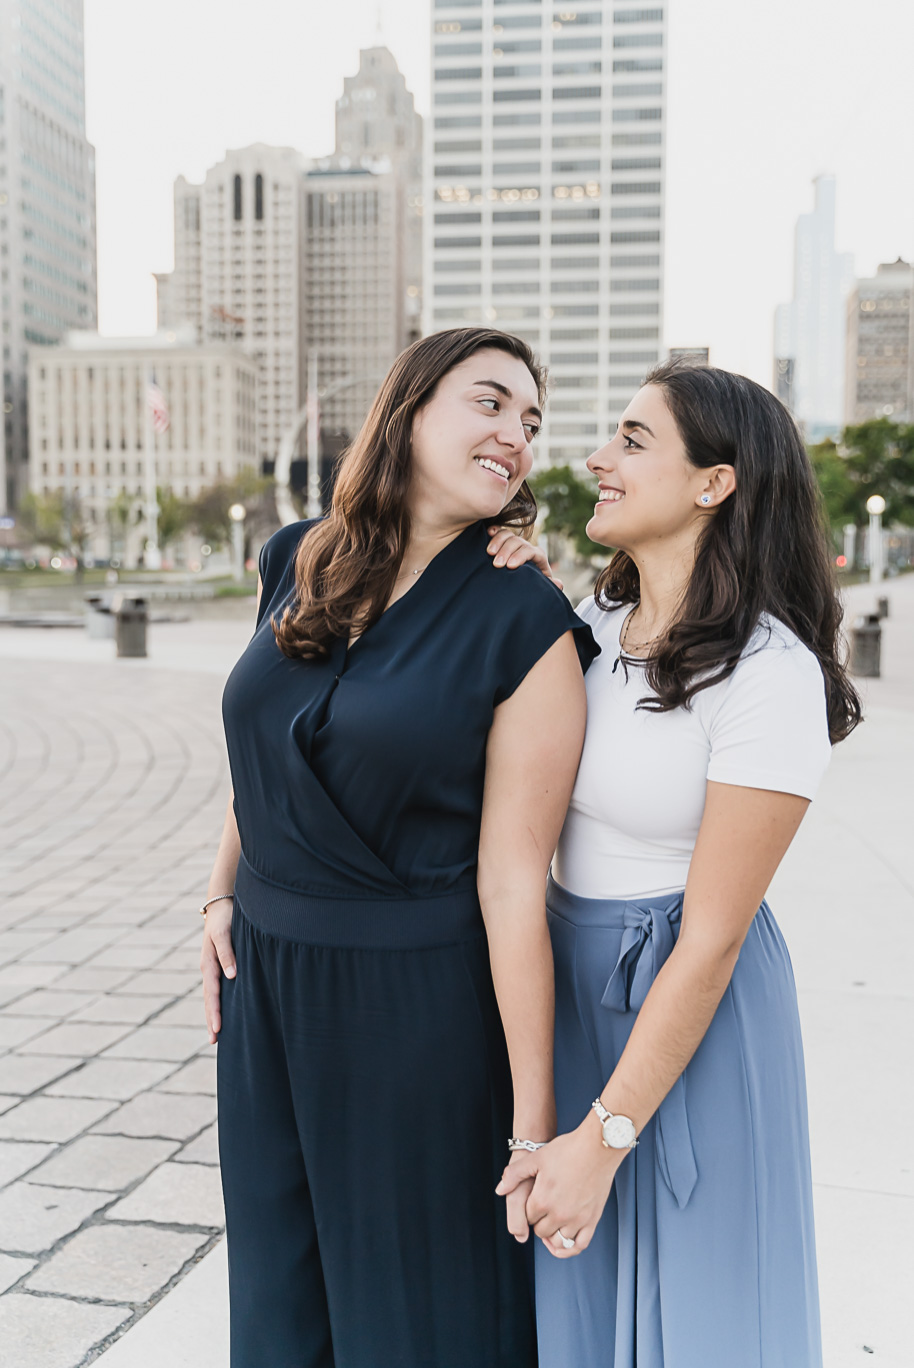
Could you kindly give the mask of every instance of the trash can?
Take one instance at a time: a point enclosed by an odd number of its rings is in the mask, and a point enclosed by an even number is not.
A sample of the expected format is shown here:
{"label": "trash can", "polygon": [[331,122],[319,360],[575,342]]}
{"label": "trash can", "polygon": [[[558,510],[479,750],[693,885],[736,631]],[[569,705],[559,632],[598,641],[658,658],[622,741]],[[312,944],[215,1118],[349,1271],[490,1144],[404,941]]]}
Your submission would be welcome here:
{"label": "trash can", "polygon": [[889,600],[887,596],[881,596],[877,598],[877,614],[880,619],[884,619],[889,617]]}
{"label": "trash can", "polygon": [[880,677],[881,638],[882,631],[879,614],[867,614],[855,619],[850,635],[850,672],[860,677]]}
{"label": "trash can", "polygon": [[87,632],[90,639],[113,639],[115,635],[115,617],[110,605],[102,595],[94,594],[86,596],[86,622]]}
{"label": "trash can", "polygon": [[148,617],[147,606],[145,599],[124,596],[120,601],[116,610],[116,622],[115,637],[118,657],[147,657],[146,641]]}

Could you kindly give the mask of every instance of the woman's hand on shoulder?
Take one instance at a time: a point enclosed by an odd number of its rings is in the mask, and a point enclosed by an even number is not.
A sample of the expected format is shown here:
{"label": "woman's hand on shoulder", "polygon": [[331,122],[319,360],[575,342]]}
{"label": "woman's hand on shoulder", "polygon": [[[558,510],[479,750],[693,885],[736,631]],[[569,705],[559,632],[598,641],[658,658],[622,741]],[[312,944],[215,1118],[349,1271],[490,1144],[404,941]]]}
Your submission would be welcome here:
{"label": "woman's hand on shoulder", "polygon": [[515,569],[526,563],[531,563],[538,569],[561,590],[564,586],[554,573],[545,552],[541,547],[532,544],[507,527],[489,527],[490,542],[487,549],[497,567]]}
{"label": "woman's hand on shoulder", "polygon": [[201,956],[205,1015],[211,1044],[216,1043],[221,1027],[221,987],[222,977],[235,978],[236,966],[231,934],[231,927],[233,903],[229,900],[223,900],[212,904],[206,913]]}

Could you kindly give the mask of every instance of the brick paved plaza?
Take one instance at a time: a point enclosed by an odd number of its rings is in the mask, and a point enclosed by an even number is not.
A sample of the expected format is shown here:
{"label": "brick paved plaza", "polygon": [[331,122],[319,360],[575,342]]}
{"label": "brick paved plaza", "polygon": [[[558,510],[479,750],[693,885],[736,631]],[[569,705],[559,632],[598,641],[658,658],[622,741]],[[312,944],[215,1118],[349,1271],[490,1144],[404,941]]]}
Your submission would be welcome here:
{"label": "brick paved plaza", "polygon": [[[91,643],[98,661],[0,659],[0,900],[0,1289],[14,1288],[0,1299],[0,1359],[7,1368],[60,1368],[78,1363],[123,1327],[211,1247],[223,1223],[215,1134],[215,1051],[207,1045],[199,989],[199,903],[221,827],[227,782],[219,712],[222,675],[148,668],[150,661],[110,662],[111,643]],[[83,633],[7,633],[3,645],[79,655]],[[245,628],[226,624],[240,648]]]}
{"label": "brick paved plaza", "polygon": [[[0,1299],[0,1360],[4,1368],[76,1368],[102,1357],[105,1368],[227,1368],[226,1290],[214,1116],[214,1050],[207,1045],[198,984],[199,905],[222,822],[227,785],[220,716],[221,682],[250,630],[242,619],[153,626],[149,660],[115,661],[112,643],[88,641],[82,631],[0,631]],[[910,953],[914,940],[914,867],[910,837],[910,778],[914,771],[914,581],[888,586],[894,612],[886,626],[884,679],[872,682],[868,723],[836,755],[828,780],[780,874],[770,899],[788,938],[797,971],[808,1063],[827,1368],[874,1362],[884,1368],[907,1368],[914,1355],[908,1283],[914,1260],[914,1176],[909,1054],[914,1014]],[[853,604],[870,608],[872,591],[852,590]]]}

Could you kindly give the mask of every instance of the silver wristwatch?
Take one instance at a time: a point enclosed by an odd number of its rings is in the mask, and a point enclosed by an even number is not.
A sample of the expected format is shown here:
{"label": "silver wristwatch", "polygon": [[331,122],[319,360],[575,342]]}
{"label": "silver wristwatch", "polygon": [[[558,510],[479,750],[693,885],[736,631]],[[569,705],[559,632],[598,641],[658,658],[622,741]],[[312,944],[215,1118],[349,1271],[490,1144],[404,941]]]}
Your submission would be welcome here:
{"label": "silver wristwatch", "polygon": [[638,1144],[634,1123],[626,1116],[612,1114],[605,1108],[598,1097],[592,1104],[592,1109],[596,1114],[601,1124],[603,1147],[618,1149],[634,1149]]}

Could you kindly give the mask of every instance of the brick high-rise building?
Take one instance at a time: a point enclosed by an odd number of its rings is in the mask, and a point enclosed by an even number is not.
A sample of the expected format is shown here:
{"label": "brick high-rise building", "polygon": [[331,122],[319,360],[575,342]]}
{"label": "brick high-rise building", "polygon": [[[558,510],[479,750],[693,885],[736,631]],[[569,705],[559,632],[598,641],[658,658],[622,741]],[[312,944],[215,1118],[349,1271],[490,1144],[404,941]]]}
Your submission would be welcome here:
{"label": "brick high-rise building", "polygon": [[896,262],[880,265],[875,277],[858,280],[847,301],[847,375],[845,393],[845,423],[854,425],[877,417],[888,417],[897,422],[914,422],[914,268],[899,258]]}

